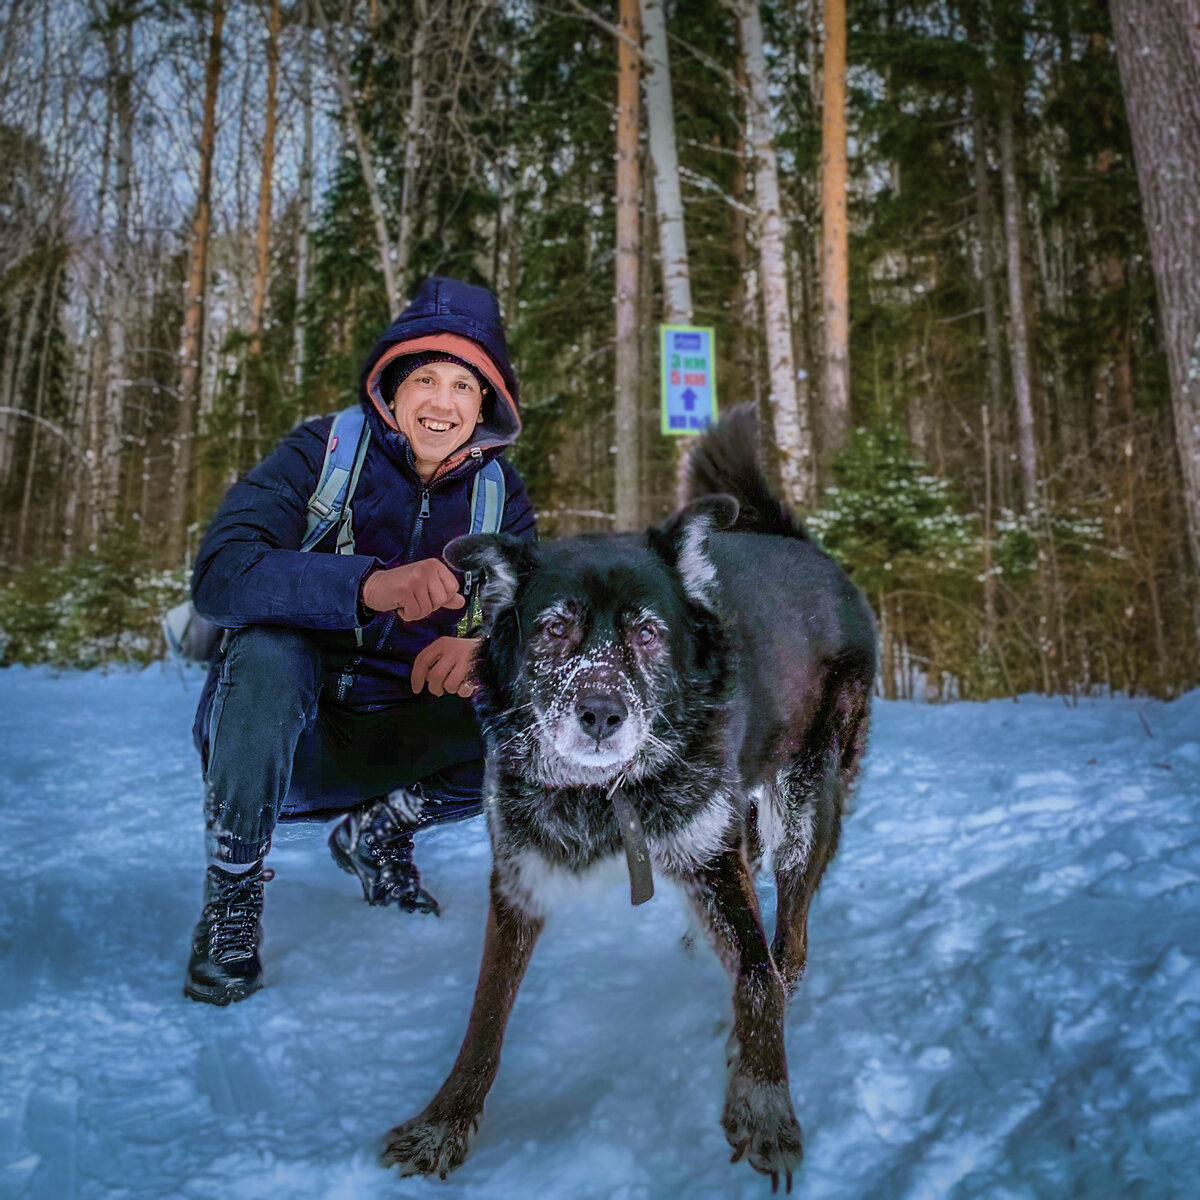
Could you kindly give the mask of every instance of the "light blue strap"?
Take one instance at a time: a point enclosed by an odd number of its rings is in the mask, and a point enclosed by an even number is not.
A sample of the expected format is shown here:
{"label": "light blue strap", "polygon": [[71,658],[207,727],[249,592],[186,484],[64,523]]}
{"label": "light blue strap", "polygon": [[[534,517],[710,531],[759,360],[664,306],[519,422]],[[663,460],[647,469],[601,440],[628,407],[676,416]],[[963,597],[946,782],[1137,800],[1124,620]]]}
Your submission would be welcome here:
{"label": "light blue strap", "polygon": [[498,461],[493,459],[478,472],[472,485],[471,502],[471,533],[497,533],[501,527],[506,496],[506,487],[503,471]]}
{"label": "light blue strap", "polygon": [[337,552],[344,554],[355,554],[355,545],[353,525],[352,501],[363,465],[370,438],[370,427],[364,418],[358,441],[353,469],[350,476],[343,504],[343,514],[337,540]]}
{"label": "light blue strap", "polygon": [[337,413],[330,431],[317,487],[308,501],[305,534],[300,547],[301,551],[308,551],[321,541],[334,525],[341,524],[338,549],[342,552],[353,552],[352,532],[350,536],[350,551],[342,550],[347,521],[349,502],[357,483],[369,440],[369,427],[360,407],[355,406]]}
{"label": "light blue strap", "polygon": [[[473,479],[470,501],[470,533],[497,533],[502,523],[504,507],[506,500],[506,486],[503,471],[497,459],[493,459],[483,466]],[[463,595],[470,595],[473,584],[473,572],[467,570],[464,574]],[[463,631],[471,622],[471,607],[460,623],[460,636],[466,636]]]}

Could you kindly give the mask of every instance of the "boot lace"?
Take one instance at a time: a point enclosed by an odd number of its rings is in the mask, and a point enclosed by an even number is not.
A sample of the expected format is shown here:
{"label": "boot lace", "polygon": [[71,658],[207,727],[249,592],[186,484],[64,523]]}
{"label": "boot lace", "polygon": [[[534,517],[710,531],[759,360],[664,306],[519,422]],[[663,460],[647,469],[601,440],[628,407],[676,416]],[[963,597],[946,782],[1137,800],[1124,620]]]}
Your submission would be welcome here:
{"label": "boot lace", "polygon": [[256,954],[259,926],[263,904],[263,872],[252,872],[248,878],[239,878],[219,885],[218,893],[205,908],[204,918],[208,927],[211,956],[215,962],[226,963],[247,959]]}
{"label": "boot lace", "polygon": [[350,849],[380,866],[391,863],[410,863],[413,845],[410,823],[402,819],[386,797],[364,812],[353,828]]}

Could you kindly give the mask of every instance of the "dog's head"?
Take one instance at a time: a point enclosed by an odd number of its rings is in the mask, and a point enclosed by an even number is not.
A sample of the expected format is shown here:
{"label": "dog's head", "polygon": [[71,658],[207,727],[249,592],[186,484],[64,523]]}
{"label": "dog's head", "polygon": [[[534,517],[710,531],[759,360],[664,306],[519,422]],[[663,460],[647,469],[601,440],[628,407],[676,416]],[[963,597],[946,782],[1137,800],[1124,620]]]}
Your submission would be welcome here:
{"label": "dog's head", "polygon": [[445,558],[456,569],[481,573],[486,642],[478,667],[481,690],[479,702],[490,753],[498,754],[546,787],[594,786],[651,775],[682,755],[688,731],[687,698],[702,703],[721,686],[723,638],[718,618],[716,570],[707,550],[707,534],[734,521],[737,503],[724,495],[696,500],[664,524],[642,535],[588,535],[532,546],[502,534],[473,534],[455,540],[446,547]]}

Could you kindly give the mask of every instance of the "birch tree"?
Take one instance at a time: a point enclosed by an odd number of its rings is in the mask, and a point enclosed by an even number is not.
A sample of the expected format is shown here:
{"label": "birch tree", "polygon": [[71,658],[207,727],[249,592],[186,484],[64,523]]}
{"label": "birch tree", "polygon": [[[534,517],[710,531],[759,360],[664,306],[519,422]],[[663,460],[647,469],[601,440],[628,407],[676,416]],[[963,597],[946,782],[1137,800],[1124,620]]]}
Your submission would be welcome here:
{"label": "birch tree", "polygon": [[1111,0],[1114,36],[1130,122],[1143,212],[1148,232],[1170,377],[1173,416],[1183,484],[1193,567],[1200,573],[1200,265],[1200,0]]}
{"label": "birch tree", "polygon": [[984,314],[987,392],[988,402],[993,412],[1000,411],[1002,396],[1002,374],[1000,329],[995,290],[995,243],[992,206],[988,175],[986,130],[979,91],[976,87],[971,94],[972,120],[973,168],[978,234],[978,259]]}
{"label": "birch tree", "polygon": [[109,74],[110,110],[116,132],[114,196],[116,216],[111,259],[108,265],[107,338],[102,427],[94,476],[96,494],[91,498],[92,537],[115,519],[122,455],[122,440],[126,389],[128,385],[127,338],[128,309],[131,303],[132,277],[130,269],[134,146],[133,64],[136,8],[126,0],[110,3],[103,15]]}
{"label": "birch tree", "polygon": [[208,285],[208,255],[211,221],[212,170],[216,136],[216,108],[220,80],[225,0],[213,0],[206,64],[203,114],[199,153],[200,158],[195,210],[189,242],[187,287],[182,345],[182,359],[179,393],[179,419],[171,485],[169,513],[169,542],[171,558],[177,562],[184,556],[187,542],[188,503],[202,376],[204,322]]}
{"label": "birch tree", "polygon": [[805,506],[813,499],[813,460],[811,430],[807,411],[800,406],[796,385],[791,312],[788,290],[786,239],[779,188],[777,158],[770,110],[761,19],[757,0],[738,0],[737,11],[747,87],[747,111],[754,165],[760,264],[759,271],[764,310],[768,366],[769,396],[785,498],[794,505]]}
{"label": "birch tree", "polygon": [[[666,32],[666,20],[662,0],[640,0],[644,44],[646,100],[650,158],[654,177],[654,198],[657,218],[664,307],[664,324],[690,325],[694,318],[683,206],[678,171],[679,167]],[[682,483],[691,437],[675,437],[674,444],[677,475],[682,495]]]}
{"label": "birch tree", "polygon": [[650,156],[653,170],[666,324],[692,324],[693,310],[683,206],[678,173],[678,157],[666,30],[666,20],[662,0],[640,0],[646,68],[645,83]]}
{"label": "birch tree", "polygon": [[640,180],[639,145],[640,111],[640,25],[637,0],[620,0],[619,25],[617,41],[618,72],[617,131],[615,329],[615,510],[617,531],[633,530],[640,522],[639,428],[638,402],[640,375],[638,289],[639,276]]}
{"label": "birch tree", "polygon": [[1035,443],[1028,327],[1022,272],[1023,197],[1017,173],[1014,140],[1014,101],[1011,91],[1006,89],[1000,104],[999,119],[999,135],[1010,326],[1009,339],[1011,370],[1015,400],[1018,440],[1018,452],[1024,504],[1028,509],[1037,499],[1037,459]]}

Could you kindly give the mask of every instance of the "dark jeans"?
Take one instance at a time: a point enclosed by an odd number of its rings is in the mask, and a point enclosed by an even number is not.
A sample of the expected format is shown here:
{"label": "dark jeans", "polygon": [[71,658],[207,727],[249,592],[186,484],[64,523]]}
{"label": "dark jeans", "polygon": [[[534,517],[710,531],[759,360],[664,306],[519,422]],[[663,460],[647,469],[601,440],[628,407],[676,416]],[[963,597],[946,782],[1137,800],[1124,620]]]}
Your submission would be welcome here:
{"label": "dark jeans", "polygon": [[479,813],[483,749],[470,703],[457,696],[406,695],[387,708],[366,712],[347,709],[322,696],[323,668],[321,648],[301,630],[251,626],[230,635],[213,688],[202,700],[194,731],[204,766],[206,822],[210,856],[233,864],[252,863],[265,854],[277,821],[327,818],[353,809],[367,800],[403,787],[422,793],[426,802],[421,824],[460,819]]}

